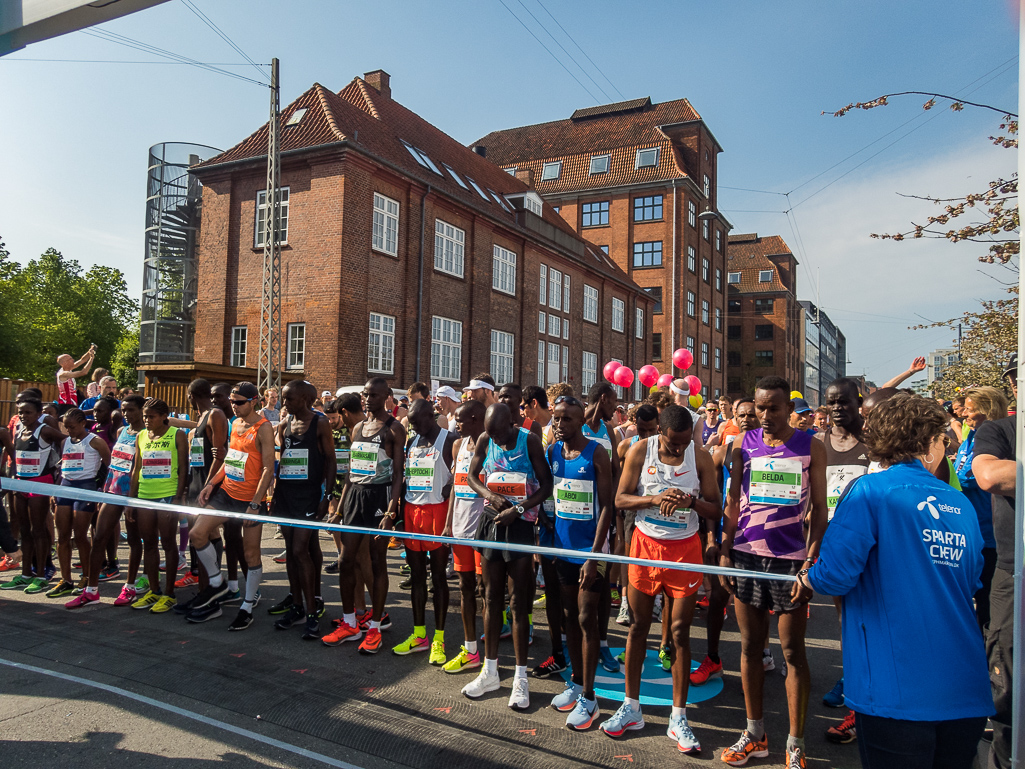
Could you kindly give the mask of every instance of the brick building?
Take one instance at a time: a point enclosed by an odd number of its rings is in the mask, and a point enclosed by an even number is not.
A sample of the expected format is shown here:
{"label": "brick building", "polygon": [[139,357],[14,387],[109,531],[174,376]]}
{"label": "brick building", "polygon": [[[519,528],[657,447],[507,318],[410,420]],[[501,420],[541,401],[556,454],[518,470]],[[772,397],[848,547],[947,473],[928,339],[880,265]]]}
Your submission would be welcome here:
{"label": "brick building", "polygon": [[[415,380],[459,384],[481,371],[490,371],[498,382],[544,383],[566,379],[581,391],[597,380],[606,361],[616,358],[636,368],[648,361],[652,299],[596,247],[584,240],[528,185],[464,146],[392,99],[389,74],[379,70],[355,79],[337,94],[316,83],[281,112],[282,262],[281,272],[282,344],[287,370],[300,371],[319,388],[362,383],[370,375],[383,375],[400,388]],[[266,124],[237,146],[193,168],[203,183],[203,222],[200,239],[196,361],[252,367],[256,362],[260,317],[265,170],[268,128]]]}
{"label": "brick building", "polygon": [[804,310],[797,300],[796,281],[797,259],[780,236],[759,237],[756,233],[730,235],[727,268],[728,301],[727,308],[727,364],[729,368],[727,392],[731,397],[750,396],[758,379],[768,375],[778,375],[787,380],[793,389],[802,389],[804,382]]}
{"label": "brick building", "polygon": [[493,132],[475,142],[491,161],[535,188],[580,235],[595,243],[656,300],[650,348],[645,358],[664,373],[672,370],[672,350],[686,346],[694,354],[695,364],[690,370],[705,383],[705,396],[717,396],[725,386],[725,261],[729,224],[716,210],[717,157],[721,147],[690,103],[684,99],[655,104],[647,98],[577,110],[569,119]]}

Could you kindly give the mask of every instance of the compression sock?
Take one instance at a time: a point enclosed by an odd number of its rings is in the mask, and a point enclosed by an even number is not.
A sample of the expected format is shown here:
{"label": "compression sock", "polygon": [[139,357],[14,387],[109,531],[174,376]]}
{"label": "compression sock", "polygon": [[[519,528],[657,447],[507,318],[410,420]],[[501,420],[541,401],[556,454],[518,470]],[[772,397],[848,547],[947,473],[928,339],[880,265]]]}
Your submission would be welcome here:
{"label": "compression sock", "polygon": [[240,608],[245,611],[251,613],[255,605],[262,577],[262,567],[249,568],[246,578],[246,582],[245,599]]}
{"label": "compression sock", "polygon": [[197,549],[197,555],[204,571],[207,575],[211,586],[217,588],[223,584],[223,578],[217,563],[217,555],[213,543],[209,543],[201,548]]}

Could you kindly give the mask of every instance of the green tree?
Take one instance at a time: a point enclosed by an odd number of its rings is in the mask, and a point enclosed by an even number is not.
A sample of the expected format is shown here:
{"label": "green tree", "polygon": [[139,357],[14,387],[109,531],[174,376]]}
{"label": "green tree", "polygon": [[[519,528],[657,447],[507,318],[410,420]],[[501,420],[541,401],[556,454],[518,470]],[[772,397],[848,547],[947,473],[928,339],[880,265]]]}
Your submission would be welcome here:
{"label": "green tree", "polygon": [[135,387],[138,380],[139,334],[139,326],[137,324],[122,335],[115,348],[110,367],[111,375],[115,377],[120,387],[128,386]]}

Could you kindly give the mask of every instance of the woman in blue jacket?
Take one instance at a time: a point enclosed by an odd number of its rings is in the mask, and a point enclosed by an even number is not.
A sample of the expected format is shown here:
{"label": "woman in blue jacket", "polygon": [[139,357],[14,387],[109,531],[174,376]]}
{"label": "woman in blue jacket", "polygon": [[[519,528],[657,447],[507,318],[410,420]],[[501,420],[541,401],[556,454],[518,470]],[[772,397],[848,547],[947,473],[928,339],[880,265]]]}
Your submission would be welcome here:
{"label": "woman in blue jacket", "polygon": [[983,566],[983,539],[973,505],[963,494],[937,479],[925,468],[945,451],[944,436],[949,420],[937,402],[916,396],[901,393],[875,408],[865,427],[864,442],[885,470],[861,477],[847,487],[825,536],[817,564],[798,574],[802,601],[810,599],[812,591],[843,598],[842,632],[846,703],[855,713],[860,755],[864,769],[969,769],[988,718],[993,712],[987,662],[973,604]]}

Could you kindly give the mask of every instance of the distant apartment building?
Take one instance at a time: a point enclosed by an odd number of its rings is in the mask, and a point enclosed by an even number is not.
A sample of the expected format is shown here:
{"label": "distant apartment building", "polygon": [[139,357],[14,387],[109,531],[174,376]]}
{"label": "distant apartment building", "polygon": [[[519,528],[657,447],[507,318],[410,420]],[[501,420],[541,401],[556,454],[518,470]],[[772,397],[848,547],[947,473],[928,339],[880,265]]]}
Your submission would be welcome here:
{"label": "distant apartment building", "polygon": [[946,348],[942,348],[929,353],[926,357],[926,363],[927,385],[931,385],[936,381],[943,378],[945,369],[958,361],[958,353],[956,349]]}
{"label": "distant apartment building", "polygon": [[804,386],[804,312],[796,298],[796,273],[798,262],[784,240],[778,236],[762,236],[752,233],[729,235],[729,250],[726,262],[728,299],[727,304],[727,392],[732,398],[751,394],[758,379],[768,375],[778,375],[787,380],[795,390]]}
{"label": "distant apartment building", "polygon": [[[650,97],[574,111],[569,119],[493,132],[474,142],[475,150],[536,190],[580,236],[599,246],[632,280],[645,289],[655,302],[650,345],[644,358],[663,373],[674,372],[671,361],[673,349],[688,348],[696,363],[687,371],[702,379],[705,397],[717,397],[726,387],[725,327],[727,234],[731,225],[717,212],[717,155],[723,150],[687,99],[652,104]],[[633,395],[640,398],[641,388],[637,383]]]}
{"label": "distant apartment building", "polygon": [[824,402],[825,390],[831,382],[838,378],[846,376],[846,341],[844,335],[825,312],[809,301],[800,301],[804,314],[805,336],[805,377],[803,393],[811,406],[816,407]]}

